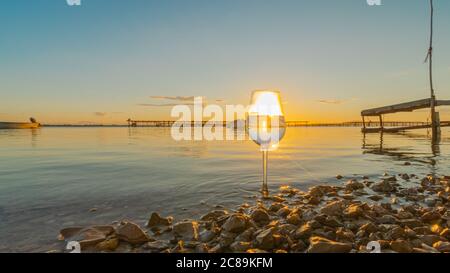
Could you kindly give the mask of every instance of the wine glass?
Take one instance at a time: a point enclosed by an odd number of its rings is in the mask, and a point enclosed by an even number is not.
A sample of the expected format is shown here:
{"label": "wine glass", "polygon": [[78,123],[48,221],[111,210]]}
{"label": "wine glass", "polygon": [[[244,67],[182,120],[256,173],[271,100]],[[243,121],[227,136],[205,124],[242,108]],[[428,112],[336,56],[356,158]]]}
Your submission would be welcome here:
{"label": "wine glass", "polygon": [[263,156],[263,175],[262,196],[267,199],[269,195],[267,180],[268,152],[277,148],[280,141],[285,136],[286,127],[283,109],[281,104],[280,91],[260,90],[252,92],[251,101],[247,115],[247,128],[250,138],[259,145]]}

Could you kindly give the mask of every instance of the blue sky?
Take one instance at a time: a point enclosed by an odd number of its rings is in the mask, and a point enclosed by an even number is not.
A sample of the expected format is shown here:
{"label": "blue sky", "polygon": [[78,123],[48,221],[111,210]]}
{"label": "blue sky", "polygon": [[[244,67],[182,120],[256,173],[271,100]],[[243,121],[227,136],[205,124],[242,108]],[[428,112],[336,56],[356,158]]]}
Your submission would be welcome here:
{"label": "blue sky", "polygon": [[[427,66],[423,63],[427,48],[429,12],[427,0],[382,0],[383,6],[368,6],[365,0],[160,0],[83,0],[80,7],[69,7],[64,0],[2,0],[0,6],[0,120],[21,120],[33,115],[47,123],[83,123],[87,122],[120,123],[129,117],[150,119],[169,118],[170,107],[142,106],[138,104],[166,104],[175,101],[150,98],[154,96],[205,96],[211,102],[219,98],[230,104],[247,104],[252,89],[281,89],[288,118],[292,120],[331,121],[357,120],[361,109],[428,97]],[[450,0],[435,0],[436,15],[435,50],[435,81],[438,98],[450,98]],[[415,119],[417,115],[406,116]]]}

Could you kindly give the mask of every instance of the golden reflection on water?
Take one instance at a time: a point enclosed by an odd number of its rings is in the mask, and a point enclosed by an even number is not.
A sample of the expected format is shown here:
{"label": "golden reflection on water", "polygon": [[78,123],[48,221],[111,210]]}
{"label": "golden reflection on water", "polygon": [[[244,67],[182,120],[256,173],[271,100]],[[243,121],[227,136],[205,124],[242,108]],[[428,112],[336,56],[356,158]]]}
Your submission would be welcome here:
{"label": "golden reflection on water", "polygon": [[[260,151],[252,140],[237,141],[174,141],[170,136],[170,128],[122,128],[107,127],[85,128],[44,128],[34,130],[0,130],[0,215],[2,219],[0,223],[0,250],[20,249],[38,241],[37,245],[47,250],[46,243],[53,242],[56,233],[55,224],[74,223],[78,224],[105,223],[124,218],[145,221],[149,211],[159,211],[181,218],[196,217],[218,204],[231,208],[244,202],[252,202],[252,196],[257,195],[261,184],[261,164]],[[273,190],[285,184],[303,188],[320,183],[340,183],[334,178],[338,173],[348,178],[366,176],[376,179],[384,173],[450,174],[449,129],[443,130],[442,141],[434,145],[426,130],[402,134],[362,134],[359,128],[300,128],[288,128],[277,150],[270,153],[269,174],[269,188]],[[88,211],[95,206],[101,213],[93,214]],[[31,223],[38,223],[42,227],[38,230]],[[412,166],[404,165],[407,160]]]}

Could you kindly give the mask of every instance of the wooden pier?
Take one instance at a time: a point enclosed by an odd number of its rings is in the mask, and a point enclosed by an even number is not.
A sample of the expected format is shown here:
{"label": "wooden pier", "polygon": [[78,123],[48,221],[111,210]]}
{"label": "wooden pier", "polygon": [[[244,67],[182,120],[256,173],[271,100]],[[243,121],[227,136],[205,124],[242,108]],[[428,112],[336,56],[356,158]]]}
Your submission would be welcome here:
{"label": "wooden pier", "polygon": [[[429,0],[430,6],[430,33],[429,46],[426,57],[425,63],[428,63],[428,74],[430,86],[430,98],[392,105],[365,110],[364,109],[361,113],[363,124],[362,132],[365,133],[388,132],[396,132],[419,129],[430,128],[432,129],[432,136],[433,142],[439,142],[441,132],[440,128],[446,126],[450,126],[450,122],[441,122],[439,112],[436,111],[436,107],[450,105],[450,100],[437,100],[435,94],[433,79],[433,29],[434,9],[433,0]],[[383,115],[402,112],[412,112],[413,110],[429,108],[430,112],[431,122],[426,124],[421,125],[403,126],[391,128],[387,128],[383,121]],[[367,128],[365,120],[367,116],[378,116],[380,126],[377,128]]]}
{"label": "wooden pier", "polygon": [[[421,109],[430,108],[432,104],[432,99],[423,99],[410,102],[397,104],[393,105],[370,109],[364,110],[361,112],[362,120],[362,132],[366,133],[387,132],[398,132],[402,131],[418,129],[433,128],[433,123],[434,123],[439,127],[445,127],[449,126],[450,122],[445,121],[441,122],[439,119],[439,113],[434,111],[434,122],[414,122],[408,124],[407,122],[399,123],[393,122],[387,122],[383,121],[383,115],[388,114],[403,112],[411,112],[415,110]],[[368,128],[374,126],[369,126],[365,119],[367,117],[379,117],[378,128]],[[434,103],[435,106],[446,106],[450,105],[450,100],[435,100]]]}

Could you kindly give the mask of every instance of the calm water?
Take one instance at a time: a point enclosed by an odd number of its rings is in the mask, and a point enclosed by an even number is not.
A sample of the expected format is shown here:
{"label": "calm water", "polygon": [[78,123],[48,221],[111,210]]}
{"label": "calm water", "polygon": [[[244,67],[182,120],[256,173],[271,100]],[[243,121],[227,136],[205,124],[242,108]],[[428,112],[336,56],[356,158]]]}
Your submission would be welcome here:
{"label": "calm water", "polygon": [[[43,128],[35,131],[21,130],[0,130],[0,251],[45,251],[61,247],[56,238],[60,228],[73,225],[108,224],[116,220],[129,219],[143,225],[153,211],[175,216],[176,220],[198,216],[217,205],[233,208],[244,202],[252,203],[260,188],[261,158],[257,145],[250,141],[200,142],[176,142],[171,139],[169,128]],[[441,144],[432,146],[426,130],[402,135],[368,135],[365,139],[358,128],[289,128],[278,150],[269,154],[269,185],[272,190],[282,185],[293,185],[304,189],[316,183],[338,183],[334,177],[339,174],[349,177],[367,175],[375,179],[385,172],[391,173],[440,174],[450,173],[450,150],[449,129],[444,129]],[[404,166],[405,161],[411,162],[412,166]],[[97,212],[90,212],[90,208],[97,208]]]}

